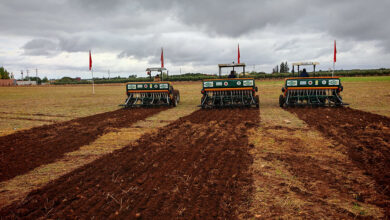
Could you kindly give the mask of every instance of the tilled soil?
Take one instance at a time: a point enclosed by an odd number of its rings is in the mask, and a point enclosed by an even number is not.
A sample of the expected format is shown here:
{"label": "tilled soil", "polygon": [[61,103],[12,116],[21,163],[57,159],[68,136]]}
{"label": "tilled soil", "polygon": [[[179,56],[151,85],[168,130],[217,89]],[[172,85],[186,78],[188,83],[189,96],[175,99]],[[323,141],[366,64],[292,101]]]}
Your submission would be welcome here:
{"label": "tilled soil", "polygon": [[97,217],[98,219],[115,218],[129,219],[136,218],[142,218],[146,219],[159,218],[169,219],[178,218],[190,219],[195,218],[228,218],[247,217],[253,180],[250,171],[250,166],[253,160],[249,152],[251,146],[248,142],[248,129],[257,126],[259,119],[259,111],[255,109],[223,109],[219,110],[199,110],[170,124],[151,136],[145,135],[135,143],[105,156],[50,183],[43,188],[32,192],[22,201],[6,207],[0,211],[0,215],[9,218],[89,218]]}
{"label": "tilled soil", "polygon": [[0,181],[4,181],[25,173],[41,165],[51,163],[57,159],[63,157],[65,153],[77,150],[82,146],[90,143],[109,130],[118,128],[127,127],[135,122],[146,118],[167,108],[151,108],[149,109],[121,109],[114,111],[76,119],[64,122],[41,126],[0,137]]}
{"label": "tilled soil", "polygon": [[348,148],[348,156],[360,169],[364,170],[366,175],[371,176],[376,182],[376,189],[378,193],[386,196],[388,198],[373,202],[377,205],[386,209],[386,215],[390,217],[390,118],[349,108],[290,108],[289,111],[296,114],[297,116],[311,126],[322,132],[327,136],[335,140],[344,145]]}

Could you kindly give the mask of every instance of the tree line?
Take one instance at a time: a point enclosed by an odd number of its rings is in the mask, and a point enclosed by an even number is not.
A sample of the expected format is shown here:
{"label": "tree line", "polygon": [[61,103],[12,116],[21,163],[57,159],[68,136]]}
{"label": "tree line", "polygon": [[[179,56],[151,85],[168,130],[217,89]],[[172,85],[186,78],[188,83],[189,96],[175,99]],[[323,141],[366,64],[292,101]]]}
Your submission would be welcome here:
{"label": "tree line", "polygon": [[287,61],[283,62],[282,61],[280,65],[277,65],[273,68],[272,73],[288,73],[290,69],[288,65]]}

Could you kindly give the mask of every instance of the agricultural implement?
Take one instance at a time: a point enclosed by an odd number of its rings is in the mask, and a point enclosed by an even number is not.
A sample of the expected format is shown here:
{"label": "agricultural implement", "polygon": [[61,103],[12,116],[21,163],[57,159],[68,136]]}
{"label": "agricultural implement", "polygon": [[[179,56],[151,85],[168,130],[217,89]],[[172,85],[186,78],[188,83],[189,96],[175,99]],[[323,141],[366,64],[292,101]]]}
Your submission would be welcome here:
{"label": "agricultural implement", "polygon": [[[201,103],[200,107],[204,108],[227,107],[259,107],[259,96],[255,93],[259,90],[255,85],[255,80],[252,78],[245,78],[245,63],[240,63],[236,64],[219,64],[219,75],[220,79],[206,79],[202,81],[203,88],[202,88],[201,92],[203,95],[201,99]],[[234,68],[229,76],[231,78],[221,78],[221,72],[222,68],[230,68],[230,67]],[[243,67],[243,78],[235,78],[235,74],[234,67]]]}
{"label": "agricultural implement", "polygon": [[[319,63],[313,62],[308,63],[298,63],[298,74],[299,72],[299,65],[314,65],[314,70],[313,77],[294,77],[285,79],[284,87],[282,89],[282,93],[279,98],[279,103],[280,107],[297,106],[336,106],[349,105],[342,101],[342,99],[339,93],[343,91],[343,87],[339,78],[337,77],[315,77],[315,66]],[[294,63],[293,66],[294,69]]]}
{"label": "agricultural implement", "polygon": [[127,98],[124,105],[120,105],[126,107],[124,108],[133,107],[160,106],[177,106],[180,101],[180,95],[179,91],[174,89],[171,83],[167,81],[163,81],[163,71],[167,69],[162,67],[163,68],[150,68],[146,69],[147,73],[151,76],[152,72],[156,71],[161,73],[155,77],[155,82],[138,82],[128,83],[126,86],[126,90]]}

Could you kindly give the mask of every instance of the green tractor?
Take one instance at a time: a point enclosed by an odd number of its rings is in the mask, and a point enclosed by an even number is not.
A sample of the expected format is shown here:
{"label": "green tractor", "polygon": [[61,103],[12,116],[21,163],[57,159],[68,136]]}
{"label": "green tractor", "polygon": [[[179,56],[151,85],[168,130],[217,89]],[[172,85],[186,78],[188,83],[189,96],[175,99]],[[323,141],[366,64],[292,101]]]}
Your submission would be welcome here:
{"label": "green tractor", "polygon": [[146,70],[151,79],[152,72],[155,71],[160,72],[160,75],[156,75],[154,82],[138,82],[128,83],[126,86],[126,93],[127,97],[124,104],[120,106],[127,108],[131,107],[164,106],[172,106],[176,107],[180,101],[180,95],[179,91],[174,89],[171,83],[167,81],[163,81],[163,72],[167,68],[148,68]]}
{"label": "green tractor", "polygon": [[[255,93],[259,90],[255,85],[255,80],[252,78],[245,78],[245,63],[240,63],[236,64],[219,64],[219,75],[220,79],[207,79],[202,81],[202,85],[203,87],[201,91],[203,95],[201,99],[201,103],[200,107],[205,108],[228,107],[254,107],[259,108],[259,96]],[[230,68],[234,68],[228,78],[221,78],[221,72],[222,68]],[[235,78],[235,74],[234,67],[243,67],[243,78]]]}
{"label": "green tractor", "polygon": [[284,87],[282,89],[282,93],[279,98],[279,103],[280,107],[305,106],[338,106],[349,105],[343,102],[340,94],[343,90],[343,87],[339,78],[340,77],[315,77],[315,65],[319,64],[316,62],[307,62],[303,63],[294,63],[293,66],[296,65],[298,66],[298,73],[299,71],[299,65],[314,65],[314,77],[293,77],[285,79]]}

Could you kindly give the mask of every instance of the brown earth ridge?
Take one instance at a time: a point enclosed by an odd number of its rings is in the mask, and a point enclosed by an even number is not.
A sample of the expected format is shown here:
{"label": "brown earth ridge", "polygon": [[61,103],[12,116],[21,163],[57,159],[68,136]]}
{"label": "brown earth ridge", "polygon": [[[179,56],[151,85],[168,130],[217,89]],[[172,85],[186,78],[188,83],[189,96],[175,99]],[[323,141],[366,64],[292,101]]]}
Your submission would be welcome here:
{"label": "brown earth ridge", "polygon": [[[378,193],[388,198],[382,199],[373,202],[376,206],[383,207],[386,211],[386,216],[390,217],[390,118],[371,113],[345,107],[343,108],[289,108],[288,110],[296,115],[310,126],[320,131],[329,137],[339,142],[347,147],[348,155],[352,160],[360,169],[364,170],[366,175],[371,176],[376,182],[376,189]],[[364,195],[359,195],[359,199],[364,201]]]}
{"label": "brown earth ridge", "polygon": [[64,156],[65,153],[77,150],[82,146],[90,143],[96,139],[101,135],[108,132],[113,129],[117,129],[129,126],[137,121],[142,120],[161,111],[166,110],[166,108],[151,108],[147,109],[121,109],[113,111],[75,119],[69,121],[36,127],[0,137],[0,181],[4,181],[25,173],[41,165],[51,163]]}
{"label": "brown earth ridge", "polygon": [[50,183],[41,189],[31,192],[23,201],[17,202],[1,210],[0,215],[6,219],[23,218],[91,218],[96,217],[104,219],[109,218],[118,218],[125,219],[140,218],[149,219],[154,217],[170,219],[175,218],[236,218],[240,216],[247,216],[252,188],[252,176],[249,168],[253,160],[249,152],[251,146],[248,142],[247,130],[258,125],[260,112],[256,109],[223,109],[221,110],[199,110],[170,124],[151,136],[146,134],[136,142],[122,149],[109,154]]}

